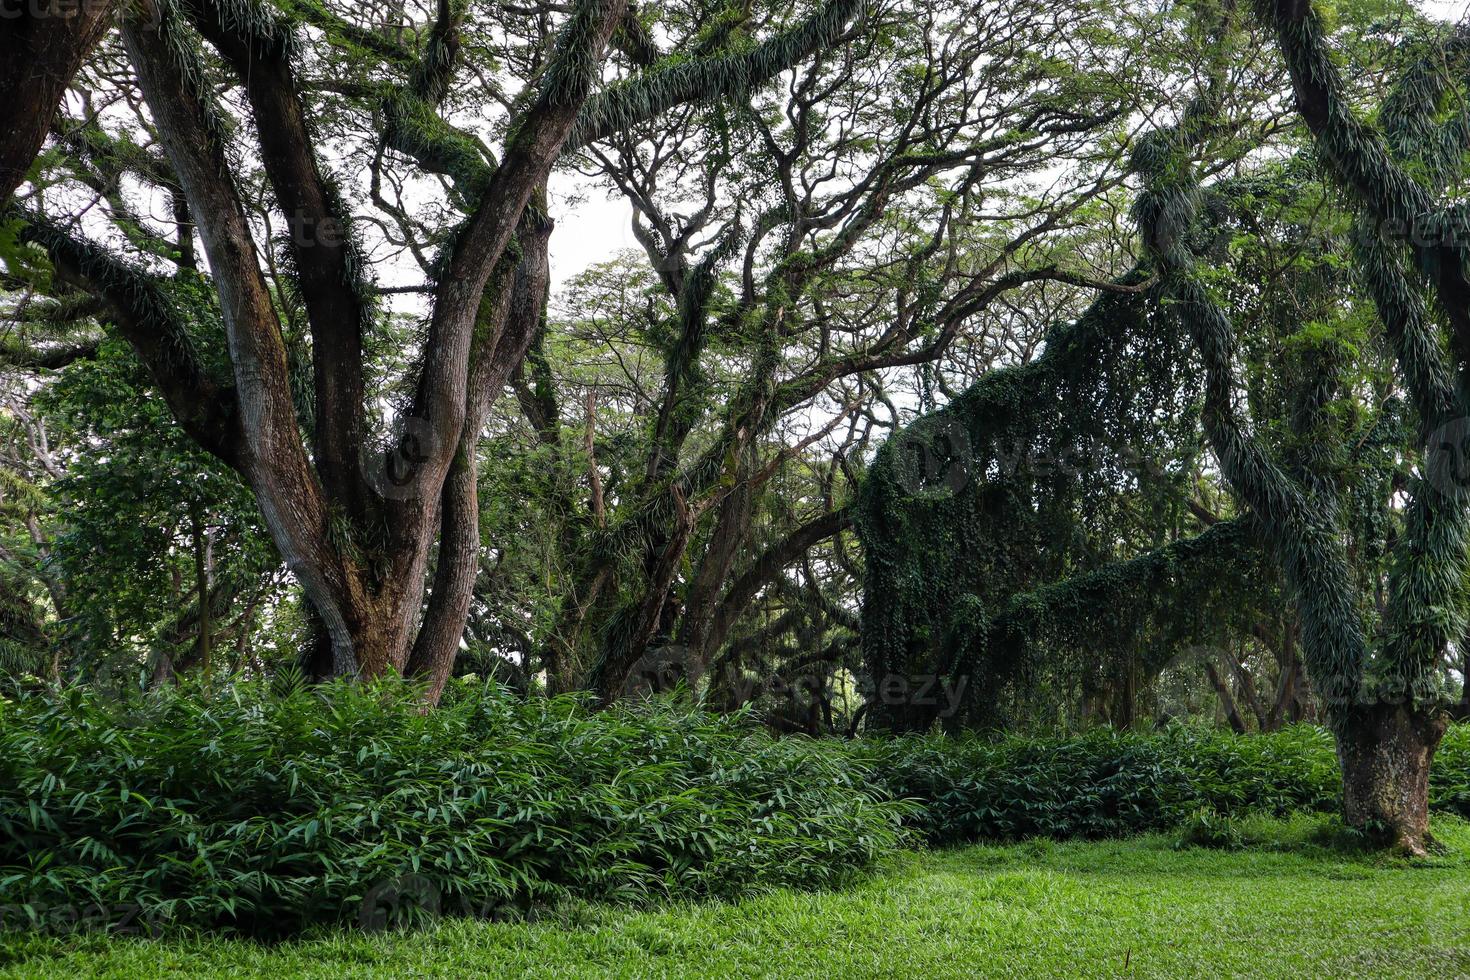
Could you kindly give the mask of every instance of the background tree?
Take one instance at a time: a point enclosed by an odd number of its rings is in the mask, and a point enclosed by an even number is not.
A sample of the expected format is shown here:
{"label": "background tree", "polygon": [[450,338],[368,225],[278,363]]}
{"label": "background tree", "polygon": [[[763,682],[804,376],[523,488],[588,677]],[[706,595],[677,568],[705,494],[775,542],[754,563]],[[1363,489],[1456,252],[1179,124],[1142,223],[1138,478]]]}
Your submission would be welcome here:
{"label": "background tree", "polygon": [[[576,301],[604,340],[534,353],[518,391],[539,446],[567,461],[557,479],[585,475],[556,508],[568,532],[554,546],[562,593],[546,634],[552,674],[572,688],[580,675],[606,699],[616,696],[637,664],[672,648],[693,677],[718,662],[756,600],[802,577],[801,561],[847,528],[848,460],[862,455],[874,431],[899,421],[893,402],[933,396],[936,363],[954,351],[986,362],[1046,284],[1086,284],[1093,268],[1071,253],[1072,230],[1094,213],[1092,204],[1122,179],[1110,132],[1152,80],[1125,38],[1149,26],[1101,7],[1067,14],[986,3],[959,13],[891,3],[872,10],[862,39],[795,72],[788,88],[739,107],[692,110],[601,143],[586,162],[631,202],[635,235],[656,278],[630,279],[619,270],[581,284],[609,294]],[[607,362],[606,372],[573,367],[591,358]],[[587,387],[595,388],[596,418],[585,413]],[[843,600],[830,593],[837,626]]]}

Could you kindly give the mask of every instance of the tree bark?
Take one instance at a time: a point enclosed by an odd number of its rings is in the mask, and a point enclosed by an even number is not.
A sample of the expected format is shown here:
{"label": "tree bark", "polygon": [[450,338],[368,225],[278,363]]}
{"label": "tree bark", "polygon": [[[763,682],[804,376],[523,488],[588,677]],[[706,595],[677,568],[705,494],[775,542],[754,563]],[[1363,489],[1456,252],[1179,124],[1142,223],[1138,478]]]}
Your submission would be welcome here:
{"label": "tree bark", "polygon": [[429,605],[406,665],[406,675],[426,681],[425,702],[436,704],[452,671],[463,636],[480,564],[480,538],[476,454],[482,428],[496,396],[502,392],[514,369],[523,361],[544,311],[549,281],[549,252],[550,221],[524,220],[519,238],[522,258],[513,276],[497,290],[505,302],[488,301],[481,312],[499,331],[471,366],[466,427],[444,486],[440,518],[440,547]]}
{"label": "tree bark", "polygon": [[1343,814],[1347,825],[1367,831],[1403,853],[1418,856],[1426,855],[1429,844],[1428,807],[1429,774],[1433,757],[1448,726],[1448,717],[1441,711],[1398,704],[1371,704],[1346,707],[1337,726],[1337,744],[1344,785]]}
{"label": "tree bark", "polygon": [[363,332],[371,320],[359,267],[362,263],[350,234],[350,220],[315,152],[316,141],[299,94],[299,84],[290,61],[289,33],[283,28],[243,29],[233,8],[216,0],[205,0],[189,12],[197,29],[226,58],[243,85],[255,118],[261,158],[279,209],[288,221],[287,240],[312,337],[314,462],[324,490],[354,521],[365,523],[375,516],[370,488],[363,477],[364,418]]}
{"label": "tree bark", "polygon": [[114,3],[101,0],[31,0],[18,11],[9,8],[0,22],[0,91],[6,94],[0,105],[0,207],[7,203],[26,175],[42,147],[63,94],[90,51],[100,39],[110,21]]}
{"label": "tree bark", "polygon": [[1213,664],[1206,663],[1205,669],[1208,679],[1218,695],[1221,706],[1232,729],[1237,734],[1245,734],[1247,730],[1228,685]]}
{"label": "tree bark", "polygon": [[334,641],[335,673],[376,676],[386,671],[390,635],[364,597],[353,570],[331,544],[328,504],[300,439],[281,327],[225,151],[212,131],[203,96],[162,35],[131,19],[123,24],[122,37],[166,153],[192,206],[219,297],[235,380],[235,399],[244,440],[235,464],[252,488],[279,551],[317,609]]}

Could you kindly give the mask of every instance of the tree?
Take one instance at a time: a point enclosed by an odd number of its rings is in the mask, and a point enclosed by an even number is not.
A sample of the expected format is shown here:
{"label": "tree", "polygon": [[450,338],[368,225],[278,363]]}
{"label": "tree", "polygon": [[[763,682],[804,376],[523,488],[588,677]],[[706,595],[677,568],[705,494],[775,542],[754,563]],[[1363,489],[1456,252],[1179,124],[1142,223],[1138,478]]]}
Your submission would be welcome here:
{"label": "tree", "polygon": [[[1086,263],[1069,261],[1069,230],[1123,176],[1108,137],[1146,71],[1105,39],[1086,51],[1080,39],[1129,30],[1128,17],[984,4],[953,11],[894,2],[873,9],[863,38],[796,71],[787,90],[742,106],[695,110],[625,133],[589,151],[587,165],[614,185],[634,208],[634,232],[655,277],[640,299],[628,299],[630,277],[618,274],[576,288],[583,313],[601,327],[614,303],[631,322],[610,329],[626,340],[534,355],[520,398],[546,446],[570,461],[560,474],[585,474],[555,507],[567,532],[556,544],[561,613],[545,629],[554,675],[565,688],[585,682],[611,700],[650,651],[677,649],[692,677],[733,666],[724,654],[749,610],[849,525],[847,462],[863,454],[882,411],[903,385],[935,384],[936,362],[973,341],[975,358],[1039,286],[1089,282]],[[595,355],[628,364],[634,349],[659,361],[597,375],[571,365]],[[597,390],[595,418],[581,408],[588,386]],[[608,291],[600,306],[586,295],[594,288]]]}
{"label": "tree", "polygon": [[[1261,553],[1248,518],[1205,506],[1189,339],[1162,312],[1160,290],[1148,262],[1131,256],[1134,245],[1108,243],[1109,274],[1066,310],[1024,355],[996,366],[942,406],[922,415],[879,450],[860,488],[855,517],[864,552],[863,656],[869,676],[893,679],[895,689],[934,682],[967,691],[964,709],[943,719],[949,728],[1012,724],[1031,691],[1077,689],[1084,714],[1130,724],[1140,689],[1178,659],[1182,647],[1218,642],[1249,627],[1241,613],[1262,607]],[[1268,140],[1278,124],[1271,103],[1280,68],[1259,57],[1241,59],[1231,74],[1230,116],[1220,128],[1239,138],[1222,149],[1211,170],[1224,171]],[[1146,33],[1142,44],[1176,83],[1180,64],[1197,63],[1213,42],[1192,6]],[[927,730],[939,720],[937,704],[877,698],[866,716],[874,727],[900,731]],[[1222,186],[1211,200],[1211,216],[1227,212],[1239,186]],[[1109,224],[1112,212],[1100,207],[1091,218]],[[1126,210],[1126,192],[1106,203]]]}
{"label": "tree", "polygon": [[[547,276],[546,179],[565,152],[608,137],[685,102],[743,95],[824,46],[840,44],[862,9],[859,0],[833,0],[753,44],[715,45],[697,59],[659,52],[628,3],[581,0],[560,18],[556,4],[488,20],[495,49],[486,62],[465,65],[466,3],[440,0],[430,22],[387,32],[360,26],[325,3],[293,2],[276,7],[250,0],[148,0],[125,14],[118,36],[147,111],[135,124],[162,146],[167,165],[140,175],[154,187],[179,191],[180,212],[197,227],[225,342],[226,376],[205,361],[175,281],[42,208],[20,208],[24,240],[44,246],[60,284],[88,293],[105,307],[101,317],[130,342],[185,432],[250,485],[276,547],[310,602],[330,649],[319,671],[372,678],[397,671],[424,678],[436,699],[460,645],[480,553],[475,459],[488,407],[522,359],[542,318]],[[371,194],[390,227],[422,231],[423,226],[379,190],[390,167],[411,166],[419,178],[446,182],[453,205],[429,236],[440,253],[429,265],[423,343],[400,377],[379,377],[406,392],[399,405],[372,404],[370,342],[380,321],[364,240],[322,145],[323,131],[341,132],[353,118],[370,130]],[[488,72],[497,57],[509,75],[484,84],[472,109],[498,104],[502,149],[493,154],[478,134],[445,118],[460,71]],[[264,216],[290,228],[281,265],[260,244],[249,196],[256,159],[269,196]],[[237,141],[249,124],[214,94],[218,83],[247,103],[254,125],[248,145]],[[147,223],[116,207],[113,220],[149,237]],[[626,78],[600,86],[612,50]],[[370,435],[374,417],[393,431],[385,451]],[[345,140],[335,150],[346,158],[365,150]],[[306,379],[293,372],[293,359],[310,364]],[[305,343],[293,343],[293,331],[304,321]],[[328,78],[351,59],[357,70]],[[109,143],[138,144],[129,133]]]}
{"label": "tree", "polygon": [[[1262,730],[1310,711],[1300,652],[1315,640],[1283,605],[1271,556],[1283,535],[1213,462],[1197,463],[1193,335],[1176,313],[1193,308],[1171,292],[1157,261],[1146,252],[1137,269],[1075,321],[1051,332],[1038,358],[986,376],[942,409],[922,418],[881,450],[863,486],[857,517],[866,557],[864,644],[870,673],[936,674],[966,685],[972,704],[947,725],[1014,723],[1015,692],[1065,689],[1079,681],[1091,715],[1128,724],[1142,688],[1165,670],[1204,670],[1238,728],[1246,707]],[[1259,121],[1240,89],[1239,57],[1207,81],[1215,93],[1210,118],[1170,162],[1155,160],[1157,135],[1141,140],[1135,157],[1141,174],[1170,174],[1187,167],[1225,176],[1189,193],[1189,222],[1170,214],[1177,261],[1199,267],[1197,292],[1242,327],[1242,347],[1224,370],[1251,416],[1255,448],[1328,508],[1357,613],[1371,623],[1390,615],[1395,547],[1416,537],[1395,497],[1408,484],[1422,434],[1406,426],[1392,350],[1381,349],[1376,312],[1355,299],[1361,287],[1351,267],[1352,212],[1335,200],[1313,158],[1271,135],[1280,127],[1272,114]],[[1428,109],[1412,73],[1389,103],[1396,130],[1432,135],[1442,171],[1458,136],[1443,139],[1423,121]],[[870,718],[883,728],[926,729],[936,720],[931,706],[874,704]],[[1150,502],[1149,534],[1123,520],[1099,521],[1107,500]],[[1251,672],[1239,650],[1257,644],[1275,664],[1270,673]],[[1220,446],[1208,399],[1205,431],[1218,458]],[[1219,49],[1206,5],[1205,51]],[[1156,214],[1150,190],[1139,214]],[[1269,696],[1254,685],[1267,678],[1276,686]],[[1101,448],[1101,458],[1078,452],[1078,445]],[[1272,92],[1274,71],[1267,65],[1263,89]],[[1261,48],[1241,40],[1230,53]],[[1237,162],[1265,150],[1264,162]]]}
{"label": "tree", "polygon": [[[1355,235],[1361,276],[1393,351],[1397,383],[1406,396],[1428,448],[1421,471],[1387,492],[1404,494],[1402,522],[1386,572],[1386,599],[1380,617],[1370,616],[1344,544],[1343,512],[1329,475],[1333,443],[1321,440],[1304,460],[1282,459],[1252,429],[1234,397],[1234,326],[1202,281],[1188,243],[1200,198],[1189,154],[1209,136],[1222,92],[1216,78],[1184,112],[1180,123],[1140,144],[1135,159],[1147,187],[1137,209],[1141,230],[1173,305],[1200,353],[1206,373],[1204,426],[1228,484],[1267,530],[1301,613],[1305,662],[1337,741],[1344,782],[1344,814],[1349,824],[1374,831],[1409,853],[1423,854],[1429,841],[1427,799],[1429,766],[1447,724],[1443,679],[1449,646],[1462,635],[1465,562],[1470,513],[1440,445],[1468,409],[1455,373],[1465,371],[1469,318],[1461,247],[1447,234],[1427,237],[1424,223],[1445,233],[1454,226],[1454,212],[1429,200],[1462,150],[1420,137],[1433,131],[1464,53],[1458,39],[1428,46],[1429,66],[1411,66],[1384,114],[1389,137],[1359,122],[1337,67],[1326,51],[1321,23],[1305,4],[1275,5],[1272,18],[1301,112],[1330,171],[1352,191],[1363,216]],[[1310,425],[1326,433],[1334,425],[1328,414],[1349,376],[1344,369],[1349,347],[1327,335],[1316,342],[1318,385],[1300,409]],[[1405,251],[1415,252],[1448,327],[1449,343],[1443,343],[1420,286],[1406,270]],[[1415,230],[1405,245],[1393,221]]]}

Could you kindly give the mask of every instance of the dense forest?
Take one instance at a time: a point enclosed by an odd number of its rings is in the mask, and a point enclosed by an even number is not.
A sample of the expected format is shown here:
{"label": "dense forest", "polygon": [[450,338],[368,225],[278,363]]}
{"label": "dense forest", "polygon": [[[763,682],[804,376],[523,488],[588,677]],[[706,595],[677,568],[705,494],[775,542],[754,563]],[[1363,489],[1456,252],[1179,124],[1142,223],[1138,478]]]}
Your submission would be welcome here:
{"label": "dense forest", "polygon": [[[162,703],[175,731],[233,710],[261,695],[292,717],[318,715],[346,743],[303,753],[364,752],[401,725],[469,725],[465,691],[487,689],[527,743],[572,738],[534,712],[574,710],[588,726],[656,702],[696,711],[713,746],[747,723],[764,730],[760,764],[813,738],[858,767],[877,764],[899,796],[943,798],[917,745],[1213,729],[1266,741],[1320,726],[1342,785],[1301,795],[1412,856],[1431,853],[1432,765],[1444,735],[1470,712],[1470,31],[1398,0],[1028,4],[997,0],[401,0],[368,5],[329,0],[34,0],[0,29],[0,690],[30,710],[73,696],[100,713]],[[369,694],[403,678],[416,722],[378,714]]]}

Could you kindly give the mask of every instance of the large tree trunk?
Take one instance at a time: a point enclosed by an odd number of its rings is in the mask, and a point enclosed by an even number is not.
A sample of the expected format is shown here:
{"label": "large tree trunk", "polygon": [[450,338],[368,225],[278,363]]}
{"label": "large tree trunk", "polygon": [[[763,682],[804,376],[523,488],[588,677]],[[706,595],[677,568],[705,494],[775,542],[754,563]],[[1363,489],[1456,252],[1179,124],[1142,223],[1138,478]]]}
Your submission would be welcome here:
{"label": "large tree trunk", "polygon": [[[513,370],[522,362],[544,312],[549,282],[549,238],[552,227],[550,220],[524,221],[519,238],[522,257],[511,281],[496,290],[510,306],[502,310],[493,299],[481,311],[486,327],[500,330],[487,352],[471,366],[466,427],[461,437],[460,446],[444,486],[440,515],[439,551],[429,604],[404,670],[410,676],[426,681],[425,698],[429,704],[437,703],[452,672],[463,636],[479,570],[480,540],[476,453],[484,423],[496,396],[502,392]],[[544,199],[544,187],[537,196]]]}
{"label": "large tree trunk", "polygon": [[4,205],[24,179],[41,148],[66,88],[107,27],[115,3],[98,0],[33,0],[26,4],[7,5],[0,19],[0,91],[6,94],[0,105],[0,206]]}
{"label": "large tree trunk", "polygon": [[1344,818],[1349,825],[1369,832],[1407,854],[1424,855],[1430,840],[1428,824],[1428,791],[1431,762],[1449,723],[1443,711],[1414,708],[1406,705],[1379,704],[1349,707],[1337,726],[1337,744],[1344,785]]}

